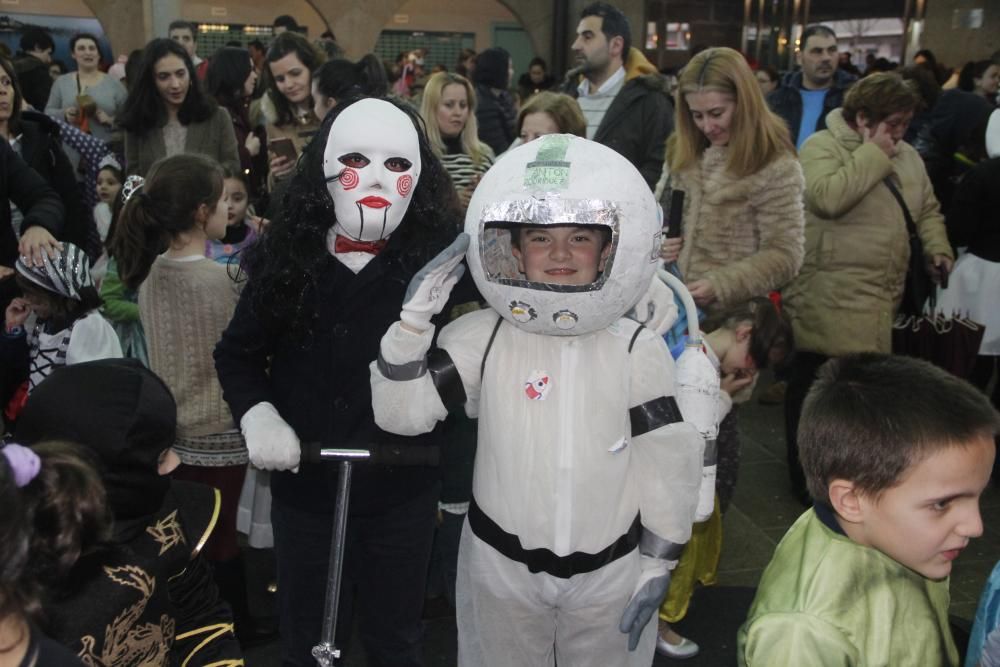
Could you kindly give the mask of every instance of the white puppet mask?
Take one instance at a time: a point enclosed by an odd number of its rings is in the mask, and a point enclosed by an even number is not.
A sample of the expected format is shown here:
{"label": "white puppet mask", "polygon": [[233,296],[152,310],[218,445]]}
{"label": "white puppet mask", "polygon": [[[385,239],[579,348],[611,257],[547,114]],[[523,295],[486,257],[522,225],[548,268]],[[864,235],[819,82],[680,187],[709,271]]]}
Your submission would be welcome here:
{"label": "white puppet mask", "polygon": [[363,99],[346,108],[332,124],[325,148],[323,167],[328,189],[333,200],[337,221],[335,228],[336,233],[357,241],[371,242],[386,239],[399,225],[411,201],[413,189],[418,181],[421,168],[418,134],[410,117],[390,102],[377,99]]}

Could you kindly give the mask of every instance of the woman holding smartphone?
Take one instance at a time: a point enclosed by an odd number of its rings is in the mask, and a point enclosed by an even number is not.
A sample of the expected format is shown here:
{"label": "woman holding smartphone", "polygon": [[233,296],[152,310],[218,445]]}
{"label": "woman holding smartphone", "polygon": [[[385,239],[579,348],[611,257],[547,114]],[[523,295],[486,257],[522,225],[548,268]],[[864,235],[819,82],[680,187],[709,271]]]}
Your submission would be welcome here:
{"label": "woman holding smartphone", "polygon": [[125,131],[126,173],[145,176],[152,164],[161,158],[182,153],[201,153],[218,161],[225,168],[236,172],[241,166],[232,121],[228,112],[204,94],[196,78],[193,64],[185,48],[171,39],[152,40],[145,48],[137,79],[133,85],[122,111],[120,122]]}
{"label": "woman holding smartphone", "polygon": [[276,182],[289,178],[294,168],[297,157],[319,127],[320,120],[315,116],[312,94],[312,73],[326,60],[300,33],[284,32],[273,40],[266,54],[267,65],[263,70],[266,91],[251,114],[253,124],[266,124],[269,164],[268,190],[273,190]]}
{"label": "woman holding smartphone", "polygon": [[77,71],[61,75],[53,83],[45,110],[46,114],[77,126],[105,142],[110,140],[115,119],[126,99],[127,91],[119,81],[99,70],[101,55],[96,36],[85,33],[74,35],[70,42],[71,57],[77,64]]}

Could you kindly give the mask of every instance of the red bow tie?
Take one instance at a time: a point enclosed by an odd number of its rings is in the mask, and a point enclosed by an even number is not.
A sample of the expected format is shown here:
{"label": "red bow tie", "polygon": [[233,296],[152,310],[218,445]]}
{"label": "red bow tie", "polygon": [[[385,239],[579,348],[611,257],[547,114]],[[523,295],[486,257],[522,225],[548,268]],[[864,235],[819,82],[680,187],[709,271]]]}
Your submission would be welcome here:
{"label": "red bow tie", "polygon": [[334,247],[335,253],[362,252],[377,255],[382,251],[387,243],[387,239],[372,241],[359,241],[337,234]]}

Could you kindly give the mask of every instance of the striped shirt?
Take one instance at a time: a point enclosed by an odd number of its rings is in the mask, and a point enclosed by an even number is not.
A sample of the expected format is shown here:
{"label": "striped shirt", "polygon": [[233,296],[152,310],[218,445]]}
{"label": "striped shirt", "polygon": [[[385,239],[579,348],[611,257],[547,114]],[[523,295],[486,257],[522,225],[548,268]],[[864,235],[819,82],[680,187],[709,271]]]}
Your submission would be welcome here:
{"label": "striped shirt", "polygon": [[590,82],[585,78],[581,83],[578,89],[578,102],[587,122],[587,139],[592,139],[601,123],[607,110],[623,87],[625,82],[625,72],[624,67],[620,67],[596,92],[589,93]]}
{"label": "striped shirt", "polygon": [[462,152],[459,145],[456,151],[452,142],[445,140],[445,144],[448,149],[448,154],[440,156],[440,160],[454,183],[456,190],[460,191],[475,183],[491,167],[495,160],[495,156],[492,150],[487,145],[480,143],[481,158],[478,165],[471,156]]}

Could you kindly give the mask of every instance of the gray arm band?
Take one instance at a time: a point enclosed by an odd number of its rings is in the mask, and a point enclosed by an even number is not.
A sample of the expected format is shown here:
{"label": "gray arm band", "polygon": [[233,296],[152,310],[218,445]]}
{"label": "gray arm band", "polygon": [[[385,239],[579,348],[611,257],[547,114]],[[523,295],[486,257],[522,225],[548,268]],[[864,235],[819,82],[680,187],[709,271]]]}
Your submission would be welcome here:
{"label": "gray arm band", "polygon": [[644,526],[642,530],[639,545],[640,554],[646,556],[663,559],[671,561],[679,560],[685,544],[677,544],[660,537]]}
{"label": "gray arm band", "polygon": [[395,381],[408,381],[417,379],[423,376],[427,370],[427,361],[425,357],[418,360],[401,364],[392,364],[386,361],[380,352],[377,361],[377,367],[379,371],[385,378]]}

